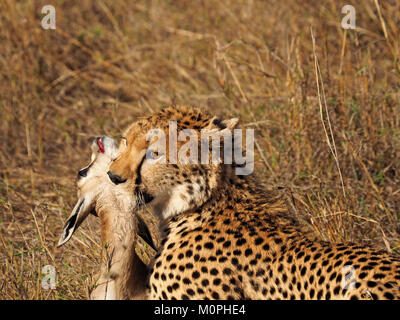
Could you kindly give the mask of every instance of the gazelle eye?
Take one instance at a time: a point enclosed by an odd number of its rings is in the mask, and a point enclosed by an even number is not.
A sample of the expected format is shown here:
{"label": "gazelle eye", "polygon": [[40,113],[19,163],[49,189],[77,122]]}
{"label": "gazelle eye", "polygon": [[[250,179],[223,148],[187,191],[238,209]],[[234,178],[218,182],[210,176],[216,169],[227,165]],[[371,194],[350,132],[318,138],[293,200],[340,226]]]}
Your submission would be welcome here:
{"label": "gazelle eye", "polygon": [[89,169],[89,167],[85,167],[87,168],[81,169],[78,173],[78,178],[86,177]]}

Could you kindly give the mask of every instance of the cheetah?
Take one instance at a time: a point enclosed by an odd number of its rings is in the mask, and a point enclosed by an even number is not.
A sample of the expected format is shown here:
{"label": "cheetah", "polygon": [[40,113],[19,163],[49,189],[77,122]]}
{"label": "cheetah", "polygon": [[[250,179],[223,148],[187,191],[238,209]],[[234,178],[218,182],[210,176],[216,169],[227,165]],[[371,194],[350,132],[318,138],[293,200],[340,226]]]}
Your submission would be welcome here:
{"label": "cheetah", "polygon": [[[238,128],[237,119],[223,120],[212,116],[204,110],[182,106],[166,108],[145,118],[138,119],[126,131],[119,149],[119,156],[111,163],[108,174],[112,182],[125,186],[137,203],[137,209],[144,206],[151,209],[159,218],[162,237],[161,247],[152,262],[148,283],[148,298],[154,299],[400,299],[400,259],[394,255],[363,245],[351,243],[333,244],[318,240],[310,235],[289,212],[284,200],[276,192],[263,189],[253,175],[235,175],[236,163],[226,164],[222,162],[209,164],[169,163],[170,154],[151,151],[152,139],[145,135],[151,129],[163,130],[167,136],[170,120],[176,121],[178,132],[188,128],[200,133],[202,129],[213,129],[215,133]],[[178,141],[178,148],[186,142]]]}

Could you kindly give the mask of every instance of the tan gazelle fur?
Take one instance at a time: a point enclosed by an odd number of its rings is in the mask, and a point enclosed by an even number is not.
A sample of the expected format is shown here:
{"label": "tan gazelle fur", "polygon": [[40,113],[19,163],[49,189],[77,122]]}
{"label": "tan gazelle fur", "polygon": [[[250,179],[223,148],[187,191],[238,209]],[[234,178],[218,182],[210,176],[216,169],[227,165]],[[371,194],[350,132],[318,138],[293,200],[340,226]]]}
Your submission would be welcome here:
{"label": "tan gazelle fur", "polygon": [[117,154],[117,146],[112,138],[104,136],[93,141],[91,163],[78,172],[78,201],[64,226],[58,246],[62,245],[69,240],[74,232],[88,215],[90,213],[97,214],[101,221],[101,235],[104,251],[101,268],[101,275],[96,288],[91,295],[91,299],[97,300],[102,299],[111,300],[118,299],[144,299],[145,283],[147,268],[135,253],[135,246],[138,229],[138,218],[133,212],[132,196],[128,195],[120,188],[111,182],[107,176],[108,167]]}

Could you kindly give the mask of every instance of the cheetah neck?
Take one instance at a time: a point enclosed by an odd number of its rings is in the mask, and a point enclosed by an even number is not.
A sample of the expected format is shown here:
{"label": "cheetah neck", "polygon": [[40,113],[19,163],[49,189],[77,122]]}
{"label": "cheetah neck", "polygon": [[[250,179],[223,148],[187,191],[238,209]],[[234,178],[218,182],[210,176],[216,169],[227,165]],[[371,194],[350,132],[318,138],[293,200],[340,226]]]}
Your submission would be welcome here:
{"label": "cheetah neck", "polygon": [[189,197],[186,192],[188,185],[183,184],[178,186],[173,189],[163,197],[160,197],[155,201],[151,205],[153,211],[160,219],[163,225],[172,219],[177,221],[181,217],[185,217],[194,213],[199,213],[205,217],[216,207],[221,211],[230,211],[234,210],[241,211],[246,211],[257,205],[268,207],[271,214],[273,214],[275,206],[281,210],[282,205],[277,199],[275,194],[269,193],[262,189],[254,178],[250,176],[234,176],[226,177],[214,182],[215,187],[212,189],[205,189],[201,192],[200,184],[193,183],[190,185],[193,192]]}
{"label": "cheetah neck", "polygon": [[160,237],[166,239],[171,232],[178,232],[180,224],[185,223],[184,232],[188,232],[207,224],[220,224],[228,220],[234,224],[239,223],[252,223],[252,221],[262,221],[274,228],[281,227],[289,229],[297,234],[304,236],[310,232],[309,227],[301,225],[297,219],[290,213],[284,199],[279,192],[272,190],[265,190],[252,176],[244,176],[240,177],[232,177],[221,180],[217,187],[203,203],[194,207],[190,207],[186,210],[167,217],[160,221]]}

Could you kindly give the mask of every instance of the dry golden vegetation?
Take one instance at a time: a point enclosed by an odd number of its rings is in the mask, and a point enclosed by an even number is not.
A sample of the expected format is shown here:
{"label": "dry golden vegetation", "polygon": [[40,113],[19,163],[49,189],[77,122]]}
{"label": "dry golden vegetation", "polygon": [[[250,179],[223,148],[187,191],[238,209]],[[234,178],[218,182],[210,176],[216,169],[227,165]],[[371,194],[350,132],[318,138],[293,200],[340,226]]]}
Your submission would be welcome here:
{"label": "dry golden vegetation", "polygon": [[[170,1],[91,1],[87,0],[29,1],[0,0],[0,299],[86,299],[94,284],[100,257],[99,225],[96,217],[90,217],[67,245],[59,249],[55,247],[64,222],[76,202],[75,178],[77,171],[88,162],[90,154],[88,138],[99,135],[120,136],[123,129],[136,118],[171,104],[186,104],[205,107],[219,115],[239,116],[244,126],[256,129],[256,173],[268,187],[282,186],[292,193],[297,214],[308,221],[322,238],[329,241],[356,241],[373,245],[396,253],[400,253],[400,1],[317,1],[272,0]],[[350,2],[356,7],[357,30],[345,30],[341,27],[341,7]],[[57,269],[57,289],[45,291],[41,288],[42,268],[51,264]],[[56,30],[41,29],[41,7],[52,3],[56,9]],[[314,51],[311,29],[315,39]]]}

